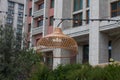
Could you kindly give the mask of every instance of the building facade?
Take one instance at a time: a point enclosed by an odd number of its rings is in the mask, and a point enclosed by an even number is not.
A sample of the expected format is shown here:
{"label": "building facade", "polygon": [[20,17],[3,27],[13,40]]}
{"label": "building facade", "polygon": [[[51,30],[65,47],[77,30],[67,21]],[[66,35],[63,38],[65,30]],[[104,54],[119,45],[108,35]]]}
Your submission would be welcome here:
{"label": "building facade", "polygon": [[[101,63],[105,63],[109,62],[109,59],[112,58],[117,61],[119,61],[120,59],[120,35],[120,27],[119,25],[120,23],[115,21],[93,21],[88,19],[119,19],[120,17],[120,4],[119,6],[120,1],[118,0],[32,0],[32,15],[31,22],[30,41],[30,47],[36,47],[36,44],[39,39],[46,35],[51,33],[53,31],[54,27],[56,27],[60,21],[61,20],[55,20],[52,18],[71,18],[80,19],[84,19],[87,21],[79,21],[81,20],[75,21],[64,21],[60,26],[65,34],[69,35],[70,36],[76,40],[78,44],[78,47],[79,53],[76,55],[75,60],[76,63],[89,63],[92,65],[96,65]],[[52,66],[54,69],[58,64],[62,64],[71,63],[71,59],[59,58],[45,58],[45,62],[48,66]],[[61,50],[57,50],[57,52],[54,50],[49,50],[44,53],[49,53],[49,55],[56,55],[53,53],[57,53],[59,55],[65,55],[66,51],[59,49]]]}
{"label": "building facade", "polygon": [[23,23],[24,9],[24,2],[23,1],[25,0],[0,0],[0,24],[3,26],[10,26],[14,28],[12,29],[14,29],[17,41],[21,43],[18,44],[18,48],[21,48],[22,32]]}

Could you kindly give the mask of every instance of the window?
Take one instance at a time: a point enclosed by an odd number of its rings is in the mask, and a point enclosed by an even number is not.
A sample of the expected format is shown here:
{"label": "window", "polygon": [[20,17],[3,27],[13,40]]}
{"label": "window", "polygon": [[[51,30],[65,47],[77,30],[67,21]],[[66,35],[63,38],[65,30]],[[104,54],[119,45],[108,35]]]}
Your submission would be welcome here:
{"label": "window", "polygon": [[89,7],[90,5],[90,0],[86,0],[86,7]]}
{"label": "window", "polygon": [[120,15],[120,1],[116,1],[116,2],[111,3],[111,17],[115,17]]}
{"label": "window", "polygon": [[23,17],[23,12],[19,12],[18,17]]}
{"label": "window", "polygon": [[51,70],[53,66],[53,58],[49,58],[52,57],[53,57],[53,52],[49,51],[51,52],[46,52],[45,55],[47,56],[51,56],[49,57],[44,58],[46,59],[45,62],[46,66],[47,65]]}
{"label": "window", "polygon": [[17,24],[21,26],[23,25],[23,21],[22,20],[18,20],[18,23]]}
{"label": "window", "polygon": [[43,26],[43,19],[37,21],[38,27]]}
{"label": "window", "polygon": [[16,34],[17,47],[19,50],[21,47],[22,34]]}
{"label": "window", "polygon": [[90,13],[88,9],[86,12],[86,24],[88,24],[89,23]]}
{"label": "window", "polygon": [[27,41],[27,48],[31,47],[30,46],[30,41]]}
{"label": "window", "polygon": [[54,8],[54,0],[51,0],[51,3],[50,8]]}
{"label": "window", "polygon": [[54,19],[52,15],[50,18],[49,25],[52,26],[53,26],[53,23]]}
{"label": "window", "polygon": [[37,38],[36,41],[35,45],[37,45],[37,43],[40,39],[41,38]]}
{"label": "window", "polygon": [[30,8],[29,11],[29,16],[32,16],[32,8]]}
{"label": "window", "polygon": [[13,19],[11,18],[7,18],[7,22],[8,24],[12,24],[13,23]]}
{"label": "window", "polygon": [[83,58],[82,62],[84,63],[88,63],[89,59],[89,45],[84,45],[83,48]]}
{"label": "window", "polygon": [[8,7],[14,7],[14,2],[9,1],[8,3]]}
{"label": "window", "polygon": [[74,0],[74,11],[77,11],[82,9],[83,7],[83,0]]}
{"label": "window", "polygon": [[14,10],[10,10],[9,8],[8,13],[9,14],[14,14]]}
{"label": "window", "polygon": [[82,17],[82,12],[74,15],[73,16],[74,19],[78,19],[79,20],[74,20],[73,23],[73,27],[81,26],[82,24],[82,19],[81,21]]}
{"label": "window", "polygon": [[110,59],[112,56],[111,57],[112,53],[111,55],[112,47],[111,43],[113,42],[109,41],[108,46],[108,52],[109,60],[110,62]]}
{"label": "window", "polygon": [[18,27],[17,30],[17,34],[21,35],[22,33],[22,28]]}
{"label": "window", "polygon": [[19,7],[18,5],[19,10],[24,10],[24,5],[20,4],[19,3]]}
{"label": "window", "polygon": [[32,31],[31,30],[31,24],[28,24],[28,32]]}
{"label": "window", "polygon": [[38,8],[39,9],[43,9],[44,7],[44,3],[43,3],[39,5]]}

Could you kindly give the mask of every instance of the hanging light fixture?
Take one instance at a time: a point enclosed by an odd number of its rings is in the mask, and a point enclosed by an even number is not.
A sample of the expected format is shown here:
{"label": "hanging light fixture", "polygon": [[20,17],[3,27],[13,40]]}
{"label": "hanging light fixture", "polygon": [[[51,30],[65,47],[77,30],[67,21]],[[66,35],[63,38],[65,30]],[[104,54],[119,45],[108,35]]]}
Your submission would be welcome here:
{"label": "hanging light fixture", "polygon": [[63,33],[61,29],[62,28],[57,28],[59,27],[55,28],[52,34],[47,35],[39,40],[37,43],[37,50],[48,49],[54,49],[58,48],[67,50],[71,51],[70,56],[66,56],[69,57],[71,57],[76,55],[78,51],[78,47],[76,41],[72,38],[64,34]]}
{"label": "hanging light fixture", "polygon": [[[57,27],[55,27],[53,33],[50,34],[45,36],[38,41],[37,44],[37,51],[42,51],[44,49],[62,49],[66,50],[70,52],[69,54],[71,55],[68,56],[63,56],[60,58],[69,58],[75,56],[78,52],[78,47],[76,41],[72,38],[66,35],[62,32],[61,28]],[[63,20],[57,25],[59,26],[64,20]],[[59,56],[52,56],[56,58]]]}

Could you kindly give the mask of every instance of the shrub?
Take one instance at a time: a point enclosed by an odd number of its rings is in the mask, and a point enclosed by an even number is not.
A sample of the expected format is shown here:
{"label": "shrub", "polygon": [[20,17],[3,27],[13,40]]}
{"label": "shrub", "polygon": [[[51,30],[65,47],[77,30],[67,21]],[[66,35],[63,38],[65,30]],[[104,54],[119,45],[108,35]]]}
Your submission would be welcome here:
{"label": "shrub", "polygon": [[36,77],[33,78],[28,80],[119,80],[120,72],[120,65],[116,64],[109,65],[105,67],[98,67],[100,66],[93,67],[89,65],[73,64],[68,64],[66,65],[60,65],[54,70],[49,70],[47,67],[43,66],[44,67],[39,67],[40,69],[36,71],[38,72],[31,75]]}

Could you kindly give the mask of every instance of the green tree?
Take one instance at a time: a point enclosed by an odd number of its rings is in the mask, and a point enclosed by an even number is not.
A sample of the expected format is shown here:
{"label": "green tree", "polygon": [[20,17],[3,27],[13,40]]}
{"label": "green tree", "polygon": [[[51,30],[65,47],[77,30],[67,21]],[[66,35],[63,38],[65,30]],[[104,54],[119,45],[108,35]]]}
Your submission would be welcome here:
{"label": "green tree", "polygon": [[23,80],[27,79],[30,75],[33,65],[34,65],[38,62],[40,62],[40,56],[33,50],[22,49],[18,48],[18,46],[20,43],[20,42],[16,40],[13,29],[11,26],[8,26],[4,27],[0,27],[0,80]]}

